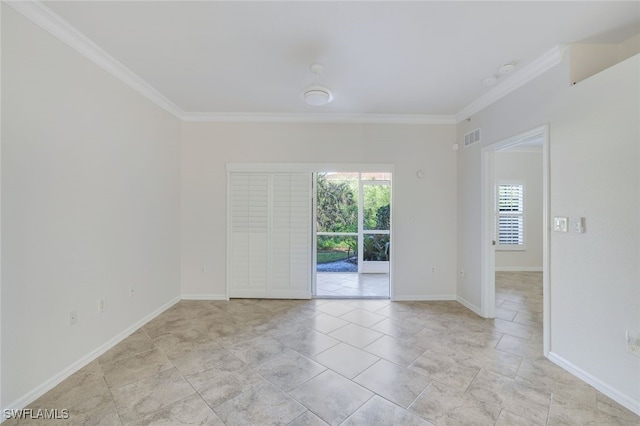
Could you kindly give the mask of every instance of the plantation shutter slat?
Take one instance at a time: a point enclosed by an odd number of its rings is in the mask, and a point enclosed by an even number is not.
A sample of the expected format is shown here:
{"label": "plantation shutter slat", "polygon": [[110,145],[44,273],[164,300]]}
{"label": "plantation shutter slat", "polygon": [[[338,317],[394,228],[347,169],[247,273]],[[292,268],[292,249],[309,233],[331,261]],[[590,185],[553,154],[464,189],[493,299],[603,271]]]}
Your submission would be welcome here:
{"label": "plantation shutter slat", "polygon": [[312,222],[311,189],[311,173],[271,173],[231,172],[230,177],[231,240],[230,259],[231,268],[229,280],[230,297],[291,298],[309,298],[311,278],[311,226]]}
{"label": "plantation shutter slat", "polygon": [[496,235],[498,246],[518,247],[524,245],[524,184],[505,184],[497,184]]}

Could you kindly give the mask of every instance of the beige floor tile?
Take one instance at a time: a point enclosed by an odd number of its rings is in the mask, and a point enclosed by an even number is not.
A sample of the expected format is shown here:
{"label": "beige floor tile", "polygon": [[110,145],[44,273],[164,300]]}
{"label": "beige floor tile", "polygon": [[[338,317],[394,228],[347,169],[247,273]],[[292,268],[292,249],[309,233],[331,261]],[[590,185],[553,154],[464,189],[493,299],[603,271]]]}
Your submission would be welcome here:
{"label": "beige floor tile", "polygon": [[118,388],[141,379],[152,376],[164,370],[173,368],[173,365],[165,355],[157,349],[154,349],[149,351],[102,365],[105,379],[111,388]]}
{"label": "beige floor tile", "polygon": [[[292,426],[338,424],[386,425],[424,424],[428,421],[438,425],[537,425],[640,425],[639,417],[542,356],[542,274],[538,272],[500,272],[496,274],[497,320],[483,319],[455,301],[411,302],[391,302],[387,300],[281,300],[181,301],[29,405],[29,408],[70,409],[71,420],[9,420],[2,425],[67,425],[108,426],[125,424],[154,425],[224,424],[214,409],[224,415],[228,423],[288,423]],[[358,292],[358,283],[345,279],[339,287]]]}
{"label": "beige floor tile", "polygon": [[466,394],[483,403],[505,408],[509,411],[529,420],[533,424],[540,425],[544,425],[549,414],[549,409],[551,398],[551,394],[547,392],[533,388],[525,381],[518,379],[513,379],[487,371],[480,371],[473,381],[466,390]]}
{"label": "beige floor tile", "polygon": [[300,324],[313,329],[322,333],[329,333],[343,326],[348,324],[348,322],[344,320],[328,314],[321,313],[312,317],[300,322]]}
{"label": "beige floor tile", "polygon": [[327,370],[319,375],[300,386],[289,393],[294,398],[327,423],[331,425],[338,425],[353,413],[373,395],[370,391],[330,370]]}
{"label": "beige floor tile", "polygon": [[278,340],[290,348],[308,357],[312,357],[325,350],[333,346],[337,345],[339,341],[329,336],[310,329],[306,329],[295,333],[283,335],[278,337]]}
{"label": "beige floor tile", "polygon": [[173,403],[130,424],[132,426],[189,426],[193,425],[204,426],[224,426],[224,424],[208,405],[202,399],[199,395],[196,394]]}
{"label": "beige floor tile", "polygon": [[262,364],[255,371],[280,389],[286,392],[291,390],[313,377],[323,372],[327,368],[292,350],[288,349],[272,360]]}
{"label": "beige floor tile", "polygon": [[264,383],[250,389],[218,406],[214,410],[224,423],[229,426],[262,425],[285,425],[306,411],[306,408],[279,390],[269,383]]}
{"label": "beige floor tile", "polygon": [[239,343],[228,348],[231,353],[244,362],[254,367],[279,357],[287,350],[287,346],[286,346],[277,340],[267,337],[260,337]]}
{"label": "beige floor tile", "polygon": [[476,425],[494,425],[498,419],[501,409],[494,405],[485,404],[459,391],[437,382],[432,382],[429,386],[414,402],[409,408],[410,411],[427,420],[437,425],[447,426]]}
{"label": "beige floor tile", "polygon": [[301,415],[288,424],[288,426],[325,426],[328,424],[310,411],[307,411]]}
{"label": "beige floor tile", "polygon": [[333,337],[358,348],[363,348],[383,336],[383,334],[365,327],[360,326],[356,324],[349,324],[328,334]]}
{"label": "beige floor tile", "polygon": [[377,425],[381,426],[386,425],[390,426],[394,425],[413,426],[426,426],[434,424],[427,421],[381,397],[376,395],[368,401],[345,421],[341,426],[362,426]]}
{"label": "beige floor tile", "polygon": [[350,379],[356,376],[379,360],[379,358],[366,352],[345,343],[339,343],[339,344],[316,355],[315,360],[336,372]]}
{"label": "beige floor tile", "polygon": [[542,346],[534,341],[519,338],[508,335],[504,335],[495,347],[498,350],[520,356],[523,358],[528,358],[535,359],[543,357]]}
{"label": "beige floor tile", "polygon": [[399,365],[403,367],[407,367],[426,351],[425,349],[418,344],[411,344],[405,343],[391,336],[385,335],[365,347],[364,350]]}
{"label": "beige floor tile", "polygon": [[415,374],[411,371],[385,360],[380,360],[356,377],[355,376],[354,381],[379,395],[406,409],[429,384],[430,380],[423,376]]}
{"label": "beige floor tile", "polygon": [[335,301],[330,301],[315,308],[319,311],[338,317],[342,315],[355,309],[356,308],[346,304],[349,302]]}
{"label": "beige floor tile", "polygon": [[418,320],[413,316],[409,319],[404,320],[393,318],[388,318],[372,326],[371,329],[391,336],[396,338],[405,339],[415,336],[423,330],[426,326],[425,322]]}
{"label": "beige floor tile", "polygon": [[175,368],[163,371],[158,374],[112,390],[113,399],[123,423],[130,423],[185,398],[195,394],[195,390]]}
{"label": "beige floor tile", "polygon": [[352,323],[360,325],[365,327],[369,327],[387,318],[386,317],[372,312],[356,308],[356,309],[341,316],[340,318],[348,321]]}
{"label": "beige floor tile", "polygon": [[125,358],[154,349],[154,343],[144,331],[140,329],[129,336],[98,358],[98,361],[103,364],[119,360],[120,359]]}
{"label": "beige floor tile", "polygon": [[185,377],[189,382],[198,392],[209,406],[215,407],[239,395],[252,387],[265,382],[265,379],[244,363],[241,362],[237,365],[229,366],[225,365],[207,370]]}

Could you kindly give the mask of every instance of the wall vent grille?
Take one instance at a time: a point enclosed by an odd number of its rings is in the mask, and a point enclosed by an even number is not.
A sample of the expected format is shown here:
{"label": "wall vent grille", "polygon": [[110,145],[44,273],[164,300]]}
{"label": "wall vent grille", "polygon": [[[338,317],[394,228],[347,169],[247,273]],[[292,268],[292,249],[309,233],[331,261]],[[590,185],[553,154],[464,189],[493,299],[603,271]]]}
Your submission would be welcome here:
{"label": "wall vent grille", "polygon": [[473,144],[480,142],[481,138],[481,133],[480,128],[477,128],[464,135],[464,146],[467,147]]}

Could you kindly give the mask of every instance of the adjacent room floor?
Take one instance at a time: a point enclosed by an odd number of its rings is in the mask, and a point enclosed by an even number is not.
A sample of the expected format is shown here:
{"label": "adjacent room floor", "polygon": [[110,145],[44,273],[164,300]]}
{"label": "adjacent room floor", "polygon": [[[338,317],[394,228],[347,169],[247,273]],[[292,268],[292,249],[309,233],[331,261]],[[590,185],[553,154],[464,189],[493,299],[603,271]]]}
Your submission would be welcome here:
{"label": "adjacent room floor", "polygon": [[[30,405],[34,408],[69,409],[73,424],[107,425],[134,424],[266,425],[275,424],[304,425],[578,425],[593,424],[628,425],[640,423],[640,418],[578,379],[542,357],[541,310],[542,312],[541,273],[498,273],[497,278],[498,319],[484,320],[456,302],[390,302],[386,300],[233,300],[229,302],[182,301]],[[6,424],[14,426],[17,420],[9,420]]]}
{"label": "adjacent room floor", "polygon": [[389,274],[379,274],[327,272],[323,273],[318,272],[316,276],[316,293],[317,297],[340,297],[389,298]]}

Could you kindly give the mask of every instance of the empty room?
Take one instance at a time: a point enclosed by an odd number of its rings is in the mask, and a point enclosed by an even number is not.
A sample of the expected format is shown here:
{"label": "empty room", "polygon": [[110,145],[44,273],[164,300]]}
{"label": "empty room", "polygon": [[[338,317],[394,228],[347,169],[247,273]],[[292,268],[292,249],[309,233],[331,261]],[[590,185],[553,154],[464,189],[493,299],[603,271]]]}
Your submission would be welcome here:
{"label": "empty room", "polygon": [[2,425],[533,425],[640,425],[640,5],[638,1],[503,2],[463,1],[1,1],[1,166],[0,399]]}

